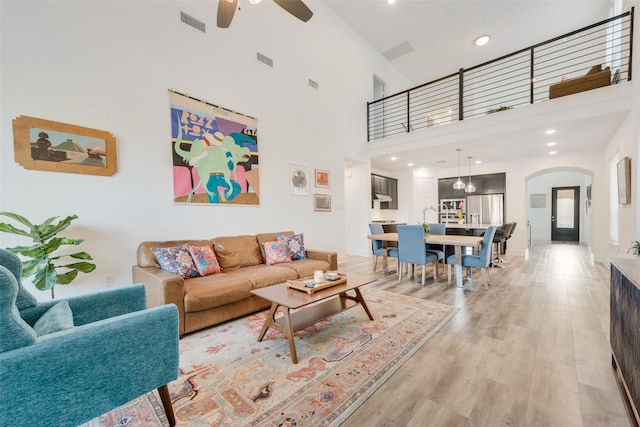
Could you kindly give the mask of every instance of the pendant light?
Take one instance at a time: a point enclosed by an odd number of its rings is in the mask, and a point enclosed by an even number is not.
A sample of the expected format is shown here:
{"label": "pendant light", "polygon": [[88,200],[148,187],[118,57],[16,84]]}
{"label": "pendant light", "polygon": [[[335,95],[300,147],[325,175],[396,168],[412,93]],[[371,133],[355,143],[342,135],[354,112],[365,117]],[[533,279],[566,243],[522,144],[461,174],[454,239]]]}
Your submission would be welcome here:
{"label": "pendant light", "polygon": [[455,150],[458,152],[458,180],[453,184],[453,188],[457,190],[459,190],[465,188],[465,183],[461,180],[460,175],[460,152],[463,150],[459,149],[459,148]]}
{"label": "pendant light", "polygon": [[476,187],[471,183],[471,174],[470,169],[472,156],[468,156],[469,164],[469,180],[468,184],[465,188],[465,192],[468,193],[473,193],[476,191]]}

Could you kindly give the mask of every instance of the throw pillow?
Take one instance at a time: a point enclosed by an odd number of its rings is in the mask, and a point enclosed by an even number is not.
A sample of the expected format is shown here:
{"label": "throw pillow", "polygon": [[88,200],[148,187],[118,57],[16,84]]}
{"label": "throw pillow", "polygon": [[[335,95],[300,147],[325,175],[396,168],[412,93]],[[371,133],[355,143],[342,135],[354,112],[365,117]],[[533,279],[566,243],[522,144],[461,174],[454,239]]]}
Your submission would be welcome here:
{"label": "throw pillow", "polygon": [[221,270],[213,249],[208,246],[193,246],[189,245],[188,248],[189,252],[198,271],[201,276],[204,276],[220,272]]}
{"label": "throw pillow", "polygon": [[199,274],[194,263],[191,255],[188,250],[188,245],[179,245],[181,246],[162,248],[151,248],[152,252],[156,257],[160,266],[163,270],[168,271],[181,276],[186,279],[187,278],[197,277]]}
{"label": "throw pillow", "polygon": [[602,71],[601,66],[601,64],[599,64],[591,67],[587,74],[587,75],[592,74],[598,73],[598,72]]}
{"label": "throw pillow", "polygon": [[33,327],[38,337],[72,328],[74,327],[72,312],[67,301],[63,301],[56,304],[40,317]]}
{"label": "throw pillow", "polygon": [[277,234],[276,236],[278,240],[283,241],[287,241],[292,260],[299,260],[306,259],[306,252],[305,252],[303,235],[301,232],[300,234],[290,235],[285,235]]}
{"label": "throw pillow", "polygon": [[267,242],[263,243],[264,250],[265,254],[265,264],[270,265],[289,262],[291,261],[291,255],[289,251],[288,245],[286,241],[278,240],[280,241]]}

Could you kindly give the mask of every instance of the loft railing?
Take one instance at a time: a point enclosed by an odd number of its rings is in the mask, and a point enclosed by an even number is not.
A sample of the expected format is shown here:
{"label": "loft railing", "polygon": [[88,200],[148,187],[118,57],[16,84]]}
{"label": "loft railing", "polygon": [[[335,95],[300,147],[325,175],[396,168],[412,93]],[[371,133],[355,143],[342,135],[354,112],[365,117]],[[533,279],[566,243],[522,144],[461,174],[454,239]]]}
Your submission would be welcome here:
{"label": "loft railing", "polygon": [[[449,75],[367,104],[368,141],[374,140],[445,124],[501,110],[545,101],[552,98],[617,83],[624,80],[631,80],[632,70],[633,8],[628,12],[605,20],[470,68],[464,69]],[[596,75],[599,65],[604,71]]]}

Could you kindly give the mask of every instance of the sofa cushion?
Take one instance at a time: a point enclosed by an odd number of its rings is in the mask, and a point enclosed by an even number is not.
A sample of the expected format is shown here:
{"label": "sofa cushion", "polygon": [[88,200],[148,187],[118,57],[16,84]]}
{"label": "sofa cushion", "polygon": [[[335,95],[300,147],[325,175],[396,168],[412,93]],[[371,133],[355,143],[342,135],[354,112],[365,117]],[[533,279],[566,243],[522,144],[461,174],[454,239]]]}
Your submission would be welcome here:
{"label": "sofa cushion", "polygon": [[185,280],[184,285],[184,308],[187,313],[205,310],[243,300],[251,297],[252,283],[247,279],[239,275],[232,276],[224,273],[217,273],[217,274]]}
{"label": "sofa cushion", "polygon": [[265,264],[268,265],[291,262],[291,255],[287,242],[282,240],[275,240],[277,241],[263,243]]}
{"label": "sofa cushion", "polygon": [[188,248],[189,252],[198,271],[201,277],[220,272],[220,267],[212,247],[210,245],[200,246],[193,246],[189,245]]}
{"label": "sofa cushion", "polygon": [[263,260],[259,246],[258,241],[255,236],[244,235],[240,236],[217,237],[212,240],[214,250],[222,271],[262,264]]}
{"label": "sofa cushion", "polygon": [[270,265],[263,265],[248,267],[230,272],[228,274],[235,277],[243,277],[250,281],[254,289],[260,288],[272,285],[286,282],[288,280],[293,280],[298,278],[298,275],[295,270],[286,267],[291,263],[284,263],[286,264]]}
{"label": "sofa cushion", "polygon": [[303,278],[312,277],[315,270],[321,270],[326,271],[331,269],[331,266],[329,262],[322,260],[311,259],[307,258],[308,259],[293,261],[289,263],[279,265],[290,269],[296,272],[299,278]]}
{"label": "sofa cushion", "polygon": [[306,255],[304,245],[304,241],[303,234],[301,233],[299,234],[291,235],[287,235],[277,234],[277,239],[285,241],[288,243],[289,251],[291,254],[291,260],[301,260],[306,258]]}
{"label": "sofa cushion", "polygon": [[199,274],[193,262],[191,255],[188,250],[188,245],[180,245],[180,246],[161,248],[152,248],[151,250],[156,257],[162,269],[168,271],[186,278],[191,278],[199,276]]}

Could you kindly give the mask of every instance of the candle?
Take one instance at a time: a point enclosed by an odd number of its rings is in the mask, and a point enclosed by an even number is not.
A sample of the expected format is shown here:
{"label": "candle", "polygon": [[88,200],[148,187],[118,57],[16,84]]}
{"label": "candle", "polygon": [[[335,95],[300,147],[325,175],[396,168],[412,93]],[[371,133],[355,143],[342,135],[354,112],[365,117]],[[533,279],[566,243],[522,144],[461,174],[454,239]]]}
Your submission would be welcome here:
{"label": "candle", "polygon": [[324,280],[324,274],[322,270],[315,270],[314,273],[314,282],[317,283],[322,283]]}

